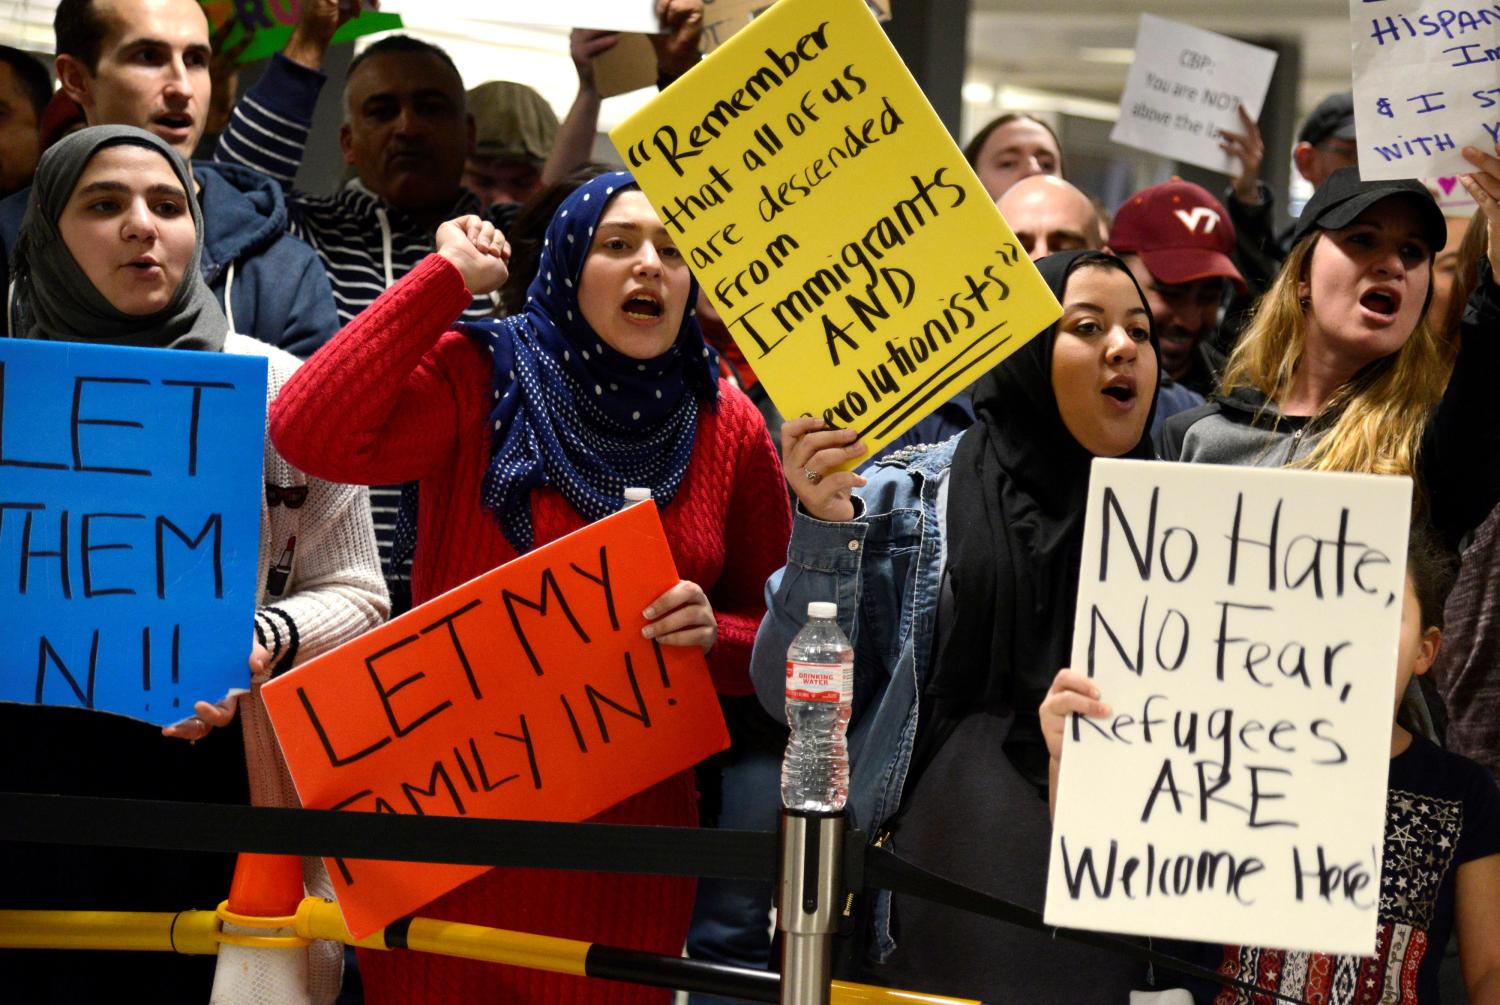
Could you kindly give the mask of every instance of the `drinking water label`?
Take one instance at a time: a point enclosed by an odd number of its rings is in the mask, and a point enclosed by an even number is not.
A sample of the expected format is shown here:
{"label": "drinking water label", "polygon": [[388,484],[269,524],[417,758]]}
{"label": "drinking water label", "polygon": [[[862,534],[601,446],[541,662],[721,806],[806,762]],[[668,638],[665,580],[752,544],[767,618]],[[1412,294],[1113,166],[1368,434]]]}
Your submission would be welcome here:
{"label": "drinking water label", "polygon": [[786,699],[797,701],[842,702],[847,703],[852,701],[853,683],[853,662],[852,657],[838,664],[810,663],[787,660],[787,674]]}

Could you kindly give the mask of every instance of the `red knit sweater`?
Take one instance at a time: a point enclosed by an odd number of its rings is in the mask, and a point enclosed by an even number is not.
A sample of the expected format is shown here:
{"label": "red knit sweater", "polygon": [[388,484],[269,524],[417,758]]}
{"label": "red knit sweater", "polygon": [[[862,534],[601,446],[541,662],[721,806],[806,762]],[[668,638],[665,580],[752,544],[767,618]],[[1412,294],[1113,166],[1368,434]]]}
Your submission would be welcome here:
{"label": "red knit sweater", "polygon": [[[412,575],[414,602],[421,603],[517,557],[492,513],[480,505],[480,485],[490,457],[490,365],[472,340],[448,329],[471,300],[459,272],[441,256],[431,255],[355,319],[298,371],[271,409],[271,433],[277,448],[295,467],[329,480],[368,484],[420,481],[418,544]],[[702,409],[685,480],[661,516],[679,574],[703,587],[715,609],[719,638],[707,661],[720,693],[749,694],[748,656],[764,608],[762,588],[768,575],[784,564],[791,517],[777,456],[758,412],[739,391],[721,380],[718,409]],[[693,894],[692,880],[552,871],[495,869],[427,906],[420,914],[677,955],[685,938]],[[411,953],[360,951],[361,969],[371,1004],[454,1001],[621,1003],[666,1001],[666,994],[634,986]],[[600,814],[599,822],[695,825],[696,794],[691,772],[684,772]],[[546,544],[586,523],[550,485],[531,493],[535,541]]]}

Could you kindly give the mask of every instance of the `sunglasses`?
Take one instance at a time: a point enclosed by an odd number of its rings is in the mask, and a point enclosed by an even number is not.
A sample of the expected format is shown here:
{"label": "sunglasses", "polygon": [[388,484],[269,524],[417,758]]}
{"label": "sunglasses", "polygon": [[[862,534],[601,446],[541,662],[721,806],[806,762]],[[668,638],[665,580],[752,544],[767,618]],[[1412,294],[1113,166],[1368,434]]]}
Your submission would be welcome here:
{"label": "sunglasses", "polygon": [[272,507],[283,505],[289,509],[298,509],[304,504],[308,491],[307,485],[282,487],[268,482],[265,484],[267,504]]}

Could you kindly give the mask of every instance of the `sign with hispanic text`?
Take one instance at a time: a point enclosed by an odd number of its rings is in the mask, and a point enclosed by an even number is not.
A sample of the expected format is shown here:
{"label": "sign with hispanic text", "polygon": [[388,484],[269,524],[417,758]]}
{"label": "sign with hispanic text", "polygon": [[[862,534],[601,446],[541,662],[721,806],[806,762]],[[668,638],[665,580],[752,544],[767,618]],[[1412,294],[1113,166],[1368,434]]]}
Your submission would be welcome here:
{"label": "sign with hispanic text", "polygon": [[1492,153],[1500,139],[1500,3],[1471,0],[1350,0],[1353,88],[1361,176],[1367,180],[1442,177],[1474,170],[1460,153],[1467,144]]}
{"label": "sign with hispanic text", "polygon": [[1154,15],[1140,15],[1134,58],[1120,102],[1119,114],[1110,141],[1230,175],[1239,171],[1239,163],[1220,150],[1220,129],[1243,132],[1237,110],[1242,104],[1251,117],[1258,119],[1277,60],[1276,52]]}
{"label": "sign with hispanic text", "polygon": [[[471,581],[263,686],[262,695],[304,807],[405,814],[581,822],[726,747],[729,740],[702,653],[697,647],[663,646],[642,636],[644,607],[679,581],[654,502],[629,507]],[[345,919],[354,936],[361,938],[484,872],[484,867],[330,859],[327,866]]]}
{"label": "sign with hispanic text", "polygon": [[1096,460],[1092,467],[1071,665],[1092,679],[1112,714],[1102,718],[1071,716],[1065,729],[1045,910],[1048,925],[1304,951],[1369,955],[1375,948],[1396,673],[1411,498],[1410,479],[1198,464]]}
{"label": "sign with hispanic text", "polygon": [[857,428],[872,454],[1057,319],[1061,310],[862,0],[780,0],[610,135],[783,416],[820,415],[833,427]]}
{"label": "sign with hispanic text", "polygon": [[191,716],[196,700],[220,701],[231,689],[247,689],[257,588],[266,396],[266,359],[227,354],[0,339],[0,638],[0,697],[2,701],[91,708],[166,726]]}

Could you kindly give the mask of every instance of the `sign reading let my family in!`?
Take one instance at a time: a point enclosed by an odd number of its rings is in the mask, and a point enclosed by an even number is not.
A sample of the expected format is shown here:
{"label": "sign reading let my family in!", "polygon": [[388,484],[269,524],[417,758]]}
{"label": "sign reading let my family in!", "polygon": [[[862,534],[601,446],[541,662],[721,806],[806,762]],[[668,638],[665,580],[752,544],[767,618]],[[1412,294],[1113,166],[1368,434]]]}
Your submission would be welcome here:
{"label": "sign reading let my family in!", "polygon": [[1471,171],[1472,167],[1460,154],[1466,144],[1490,152],[1500,140],[1500,3],[1475,0],[1350,0],[1353,72],[1360,173],[1366,180],[1435,177]]}
{"label": "sign reading let my family in!", "polygon": [[[477,578],[266,685],[261,691],[304,807],[384,813],[582,821],[723,749],[729,741],[702,653],[697,647],[662,646],[642,636],[644,608],[679,579],[653,502],[634,505]],[[478,866],[332,860],[327,864],[345,920],[356,937],[363,937],[485,871]]]}
{"label": "sign reading let my family in!", "polygon": [[1113,714],[1104,718],[1071,717],[1064,736],[1045,913],[1049,925],[1319,952],[1369,955],[1375,948],[1398,637],[1412,484],[1404,478],[1098,459],[1092,467],[1071,665],[1092,678]]}
{"label": "sign reading let my family in!", "polygon": [[1220,149],[1220,130],[1244,131],[1236,111],[1242,104],[1252,118],[1258,118],[1276,63],[1277,53],[1218,34],[1144,13],[1139,20],[1134,59],[1121,100],[1119,116],[1110,137],[1111,141],[1221,172],[1234,173],[1238,164]]}
{"label": "sign reading let my family in!", "polygon": [[0,621],[0,700],[91,708],[167,725],[188,717],[196,700],[219,700],[231,689],[248,687],[256,588],[265,414],[266,360],[222,354],[0,339]]}
{"label": "sign reading let my family in!", "polygon": [[711,297],[720,315],[784,416],[819,415],[835,427],[856,427],[874,452],[1013,351],[1061,314],[1057,305],[862,0],[780,0],[610,135]]}

